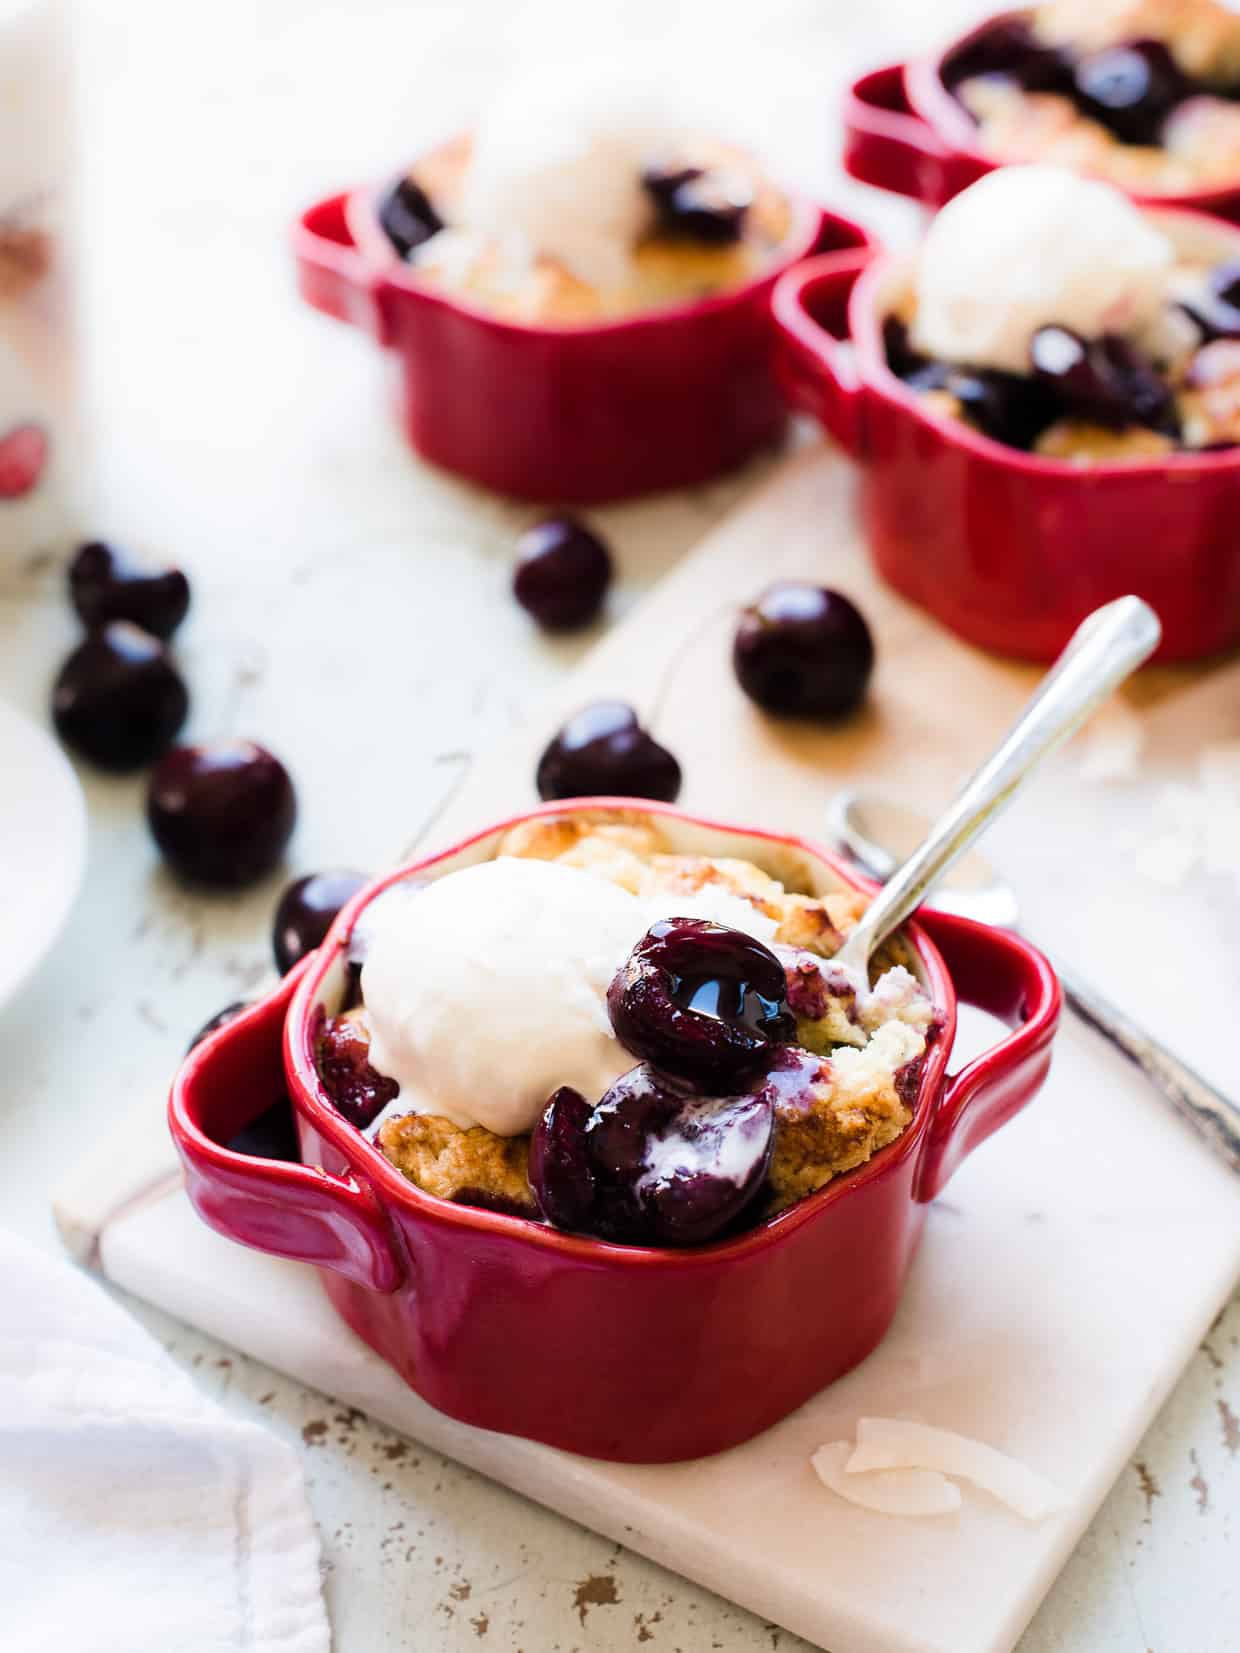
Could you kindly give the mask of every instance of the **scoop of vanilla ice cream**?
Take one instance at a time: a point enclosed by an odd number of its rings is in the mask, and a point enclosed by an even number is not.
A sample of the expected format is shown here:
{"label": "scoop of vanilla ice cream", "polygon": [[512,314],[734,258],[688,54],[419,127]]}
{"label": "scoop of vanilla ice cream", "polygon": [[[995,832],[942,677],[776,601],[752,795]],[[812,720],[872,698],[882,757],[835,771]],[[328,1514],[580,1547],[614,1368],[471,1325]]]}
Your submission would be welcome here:
{"label": "scoop of vanilla ice cream", "polygon": [[593,873],[549,862],[505,857],[446,875],[405,900],[376,905],[361,979],[372,1031],[370,1059],[377,1070],[397,1080],[402,1090],[391,1111],[437,1113],[464,1129],[478,1124],[504,1137],[531,1130],[556,1087],[571,1085],[592,1103],[637,1060],[614,1036],[605,999],[612,977],[653,921],[668,916],[709,917],[767,940],[776,924],[730,892],[707,887],[699,892],[640,898]]}
{"label": "scoop of vanilla ice cream", "polygon": [[550,68],[520,76],[494,101],[478,127],[457,217],[461,226],[502,243],[524,242],[530,253],[554,259],[580,279],[600,288],[625,281],[634,245],[653,222],[653,204],[640,182],[644,164],[683,135],[660,115],[650,94],[605,76]]}
{"label": "scoop of vanilla ice cream", "polygon": [[912,336],[917,347],[938,359],[1027,373],[1031,337],[1041,326],[1057,324],[1090,338],[1106,332],[1132,333],[1151,324],[1160,308],[1175,255],[1173,246],[1126,197],[1108,185],[1054,167],[1032,164],[992,171],[949,202],[934,219],[922,246],[917,265],[917,307]]}

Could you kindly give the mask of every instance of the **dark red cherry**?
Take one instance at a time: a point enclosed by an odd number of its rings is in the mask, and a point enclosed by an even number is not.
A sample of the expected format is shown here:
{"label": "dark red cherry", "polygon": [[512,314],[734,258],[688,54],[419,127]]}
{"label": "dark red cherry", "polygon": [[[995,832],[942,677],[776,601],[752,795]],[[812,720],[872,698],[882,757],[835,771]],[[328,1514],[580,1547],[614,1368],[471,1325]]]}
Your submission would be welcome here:
{"label": "dark red cherry", "polygon": [[907,381],[916,380],[921,389],[939,388],[945,380],[948,370],[945,364],[936,363],[912,346],[908,325],[897,316],[889,315],[883,321],[882,334],[885,358],[890,369],[898,377]]}
{"label": "dark red cherry", "polygon": [[595,1178],[595,1202],[591,1222],[592,1231],[621,1243],[684,1246],[702,1244],[720,1235],[742,1214],[764,1184],[773,1142],[774,1110],[768,1096],[753,1094],[718,1097],[693,1096],[643,1063],[616,1081],[590,1115],[584,1134]]}
{"label": "dark red cherry", "polygon": [[855,710],[865,696],[875,657],[870,629],[858,609],[841,593],[806,583],[782,582],[769,587],[752,605],[743,610],[734,636],[733,667],[740,686],[762,709],[780,715],[837,719]]}
{"label": "dark red cherry", "polygon": [[1240,339],[1240,262],[1228,262],[1210,271],[1199,292],[1180,300],[1180,305],[1202,330],[1207,341],[1219,339]]}
{"label": "dark red cherry", "polygon": [[200,1027],[185,1049],[187,1055],[214,1033],[234,1020],[251,1007],[251,1001],[234,1001],[219,1011]]}
{"label": "dark red cherry", "polygon": [[736,243],[743,235],[746,216],[752,204],[753,192],[747,180],[737,173],[721,169],[684,168],[680,177],[674,181],[671,173],[663,174],[657,186],[646,185],[654,197],[658,214],[658,231],[662,236],[718,246]]}
{"label": "dark red cherry", "polygon": [[1080,58],[1074,76],[1077,101],[1084,112],[1108,128],[1120,141],[1135,144],[1157,144],[1162,124],[1170,110],[1193,89],[1164,43],[1154,40],[1143,40],[1103,49]]}
{"label": "dark red cherry", "polygon": [[698,165],[680,163],[673,160],[655,159],[650,161],[642,171],[641,182],[643,187],[653,199],[657,209],[661,212],[668,211],[676,191],[683,185],[702,177],[705,168]]}
{"label": "dark red cherry", "polygon": [[743,1087],[768,1061],[771,1045],[796,1039],[796,1021],[789,1011],[785,968],[770,950],[744,932],[702,919],[670,918],[654,924],[615,975],[608,991],[608,1008],[617,1037],[636,1056],[660,1070],[703,1087],[729,1091]]}
{"label": "dark red cherry", "polygon": [[334,870],[301,877],[286,887],[279,899],[273,921],[273,948],[277,969],[285,975],[303,958],[322,944],[338,913],[366,882],[364,874],[350,870]]}
{"label": "dark red cherry", "polygon": [[190,602],[190,586],[185,574],[177,568],[153,570],[142,567],[113,546],[97,541],[82,545],[69,567],[68,582],[72,604],[85,625],[91,630],[115,620],[129,620],[154,636],[168,640],[186,617]]}
{"label": "dark red cherry", "polygon": [[226,1142],[226,1146],[232,1151],[248,1156],[292,1162],[300,1161],[300,1147],[291,1101],[286,1096],[278,1099]]}
{"label": "dark red cherry", "polygon": [[566,630],[586,625],[598,615],[613,575],[612,559],[604,542],[573,517],[558,517],[539,522],[518,538],[512,584],[515,598],[537,622],[549,630]]}
{"label": "dark red cherry", "polygon": [[316,1066],[325,1090],[341,1114],[359,1129],[366,1129],[385,1106],[399,1095],[400,1085],[394,1080],[377,1072],[369,1062],[369,1039],[351,1022],[343,1018],[326,1021],[319,1034],[315,1050]]}
{"label": "dark red cherry", "polygon": [[956,397],[967,420],[985,434],[1009,446],[1027,450],[1060,411],[1054,397],[1040,380],[993,369],[952,368],[941,381],[943,388]]}
{"label": "dark red cherry", "polygon": [[1088,341],[1064,327],[1050,326],[1039,329],[1031,339],[1030,358],[1034,377],[1050,388],[1068,412],[1098,424],[1119,427],[1134,424],[1163,428],[1172,414],[1172,391],[1150,362],[1133,344],[1115,334]]}
{"label": "dark red cherry", "polygon": [[556,1227],[586,1231],[590,1226],[595,1196],[594,1178],[584,1132],[593,1110],[580,1093],[570,1087],[561,1087],[552,1095],[531,1136],[528,1165],[529,1181],[543,1216]]}
{"label": "dark red cherry", "polygon": [[443,228],[444,224],[426,191],[412,177],[404,176],[397,181],[383,197],[378,208],[379,223],[402,260],[408,260],[413,251]]}
{"label": "dark red cherry", "polygon": [[296,798],[291,778],[281,762],[264,748],[246,739],[174,748],[154,768],[148,785],[147,818],[156,843],[173,871],[188,882],[225,887],[243,887],[261,878],[276,866],[291,835],[296,819]]}
{"label": "dark red cherry", "polygon": [[1043,43],[1037,39],[1027,22],[1013,18],[1002,20],[978,33],[944,60],[940,74],[944,84],[952,91],[965,80],[984,75],[1004,75],[1030,91],[1066,91],[1072,87],[1072,62],[1061,49]]}
{"label": "dark red cherry", "polygon": [[536,774],[537,791],[544,801],[594,795],[630,796],[673,802],[681,787],[681,769],[676,759],[641,727],[632,708],[624,703],[607,701],[591,704],[570,718],[548,744],[539,761]]}
{"label": "dark red cherry", "polygon": [[56,678],[52,694],[52,718],[62,740],[82,756],[106,770],[128,771],[149,763],[166,750],[184,724],[190,704],[186,685],[163,644],[129,622],[117,621],[88,636],[67,659]]}

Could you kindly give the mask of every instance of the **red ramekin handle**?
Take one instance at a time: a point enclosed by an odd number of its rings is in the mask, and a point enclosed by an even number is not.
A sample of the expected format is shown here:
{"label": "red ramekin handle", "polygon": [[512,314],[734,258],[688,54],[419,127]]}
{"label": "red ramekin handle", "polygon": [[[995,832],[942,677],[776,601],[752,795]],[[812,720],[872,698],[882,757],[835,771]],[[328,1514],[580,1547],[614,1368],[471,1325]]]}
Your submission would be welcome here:
{"label": "red ramekin handle", "polygon": [[774,364],[781,390],[791,405],[817,419],[851,456],[860,458],[864,448],[863,390],[848,348],[848,302],[854,284],[875,254],[875,247],[866,247],[813,257],[794,267],[778,280],[772,295],[772,309],[777,331]]}
{"label": "red ramekin handle", "polygon": [[936,206],[943,204],[952,192],[949,170],[950,153],[931,127],[913,111],[905,88],[905,64],[894,64],[867,73],[852,84],[845,98],[843,113],[845,171],[862,182]]}
{"label": "red ramekin handle", "polygon": [[322,201],[307,210],[293,227],[293,246],[300,294],[311,306],[335,318],[359,326],[385,348],[393,343],[390,326],[380,296],[383,283],[361,254],[348,226],[346,210],[347,192]]}
{"label": "red ramekin handle", "polygon": [[348,1176],[332,1176],[320,1168],[237,1153],[223,1145],[284,1093],[283,1033],[286,1011],[304,968],[299,966],[265,999],[205,1041],[188,1056],[174,1082],[169,1105],[169,1126],[185,1167],[188,1196],[205,1223],[228,1238],[277,1255],[332,1269],[376,1291],[391,1292],[404,1278],[386,1218],[369,1186]]}
{"label": "red ramekin handle", "polygon": [[918,1175],[916,1197],[924,1203],[934,1199],[970,1152],[1030,1101],[1042,1084],[1050,1064],[1052,1044],[1060,1016],[1062,994],[1057,978],[1044,956],[1016,935],[955,916],[924,910],[917,916],[945,958],[959,998],[1000,1018],[1014,1030],[949,1079],[927,1134]]}

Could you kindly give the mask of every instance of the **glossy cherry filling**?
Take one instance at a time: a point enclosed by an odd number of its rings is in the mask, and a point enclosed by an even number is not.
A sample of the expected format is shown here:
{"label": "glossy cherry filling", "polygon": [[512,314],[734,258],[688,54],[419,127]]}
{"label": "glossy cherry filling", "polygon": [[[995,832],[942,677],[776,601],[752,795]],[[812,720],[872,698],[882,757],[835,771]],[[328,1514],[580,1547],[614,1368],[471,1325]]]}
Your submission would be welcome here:
{"label": "glossy cherry filling", "polygon": [[340,1113],[358,1129],[367,1129],[386,1105],[399,1095],[400,1087],[396,1081],[376,1071],[369,1061],[369,1039],[348,1019],[343,1017],[327,1020],[320,1010],[314,1033],[315,1062],[323,1086]]}
{"label": "glossy cherry filling", "polygon": [[1103,126],[1119,143],[1158,147],[1167,118],[1179,104],[1200,93],[1232,99],[1240,94],[1240,87],[1199,80],[1183,71],[1164,42],[1153,39],[1136,39],[1081,53],[1040,40],[1028,24],[1018,19],[1000,19],[968,40],[945,58],[940,72],[943,85],[956,96],[964,82],[985,76],[1011,81],[1027,92],[1053,93],[1069,100],[1081,114]]}
{"label": "glossy cherry filling", "polygon": [[[951,364],[927,357],[913,346],[907,326],[893,315],[884,321],[883,338],[886,362],[893,373],[918,393],[939,392],[954,400],[960,418],[993,439],[1028,452],[1055,422],[1067,419],[1115,430],[1137,427],[1154,430],[1174,440],[1181,434],[1174,387],[1147,353],[1129,339],[1113,333],[1089,340],[1062,326],[1041,327],[1030,337],[1028,374]],[[1220,328],[1229,324],[1224,308],[1232,297],[1240,298],[1240,281],[1236,290],[1203,284],[1201,299],[1179,300],[1208,337],[1208,325],[1193,306],[1200,302],[1203,311],[1214,305]],[[1236,266],[1227,266],[1233,278],[1240,278]],[[1233,318],[1240,336],[1239,310]],[[1225,296],[1215,301],[1216,290]]]}
{"label": "glossy cherry filling", "polygon": [[762,1189],[772,1153],[775,1111],[769,1095],[754,1093],[717,1097],[696,1095],[676,1081],[643,1063],[618,1079],[592,1110],[575,1091],[557,1091],[535,1130],[530,1152],[530,1180],[541,1209],[550,1222],[621,1243],[690,1246],[714,1239],[741,1217]]}
{"label": "glossy cherry filling", "polygon": [[707,920],[671,917],[652,926],[614,977],[608,992],[608,1007],[617,1038],[636,1056],[662,1071],[703,1086],[742,1087],[765,1065],[772,1045],[796,1040],[796,1022],[788,1007],[786,969],[769,949],[745,933]]}
{"label": "glossy cherry filling", "polygon": [[411,177],[403,176],[385,193],[379,204],[378,216],[381,227],[402,260],[408,260],[416,249],[445,227],[444,223],[426,191]]}

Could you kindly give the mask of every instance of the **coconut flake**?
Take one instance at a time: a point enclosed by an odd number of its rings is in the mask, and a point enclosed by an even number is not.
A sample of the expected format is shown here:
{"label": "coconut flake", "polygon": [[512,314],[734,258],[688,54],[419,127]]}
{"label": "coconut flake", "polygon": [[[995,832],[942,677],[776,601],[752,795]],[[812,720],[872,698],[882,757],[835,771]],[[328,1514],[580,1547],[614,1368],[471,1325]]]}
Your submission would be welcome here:
{"label": "coconut flake", "polygon": [[855,1449],[849,1441],[836,1441],[822,1446],[811,1456],[811,1464],[822,1483],[850,1504],[881,1514],[912,1517],[955,1513],[961,1505],[961,1490],[940,1473],[921,1469],[889,1469],[867,1474],[848,1474],[848,1463]]}
{"label": "coconut flake", "polygon": [[931,1470],[963,1478],[991,1494],[1024,1518],[1035,1522],[1065,1507],[1066,1499],[1053,1484],[1018,1461],[981,1442],[945,1429],[901,1419],[861,1418],[857,1426],[858,1444],[847,1461],[846,1472],[850,1476],[878,1471]]}

